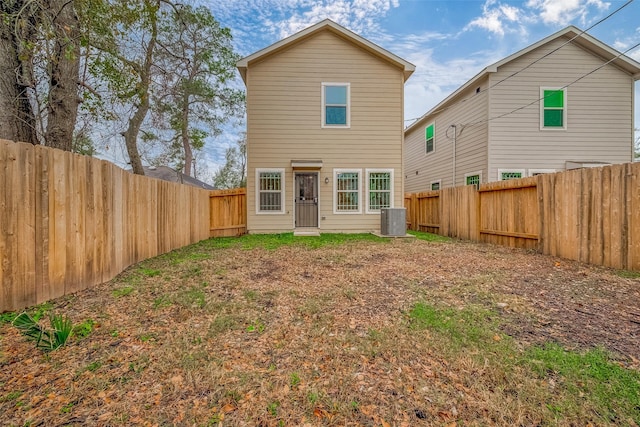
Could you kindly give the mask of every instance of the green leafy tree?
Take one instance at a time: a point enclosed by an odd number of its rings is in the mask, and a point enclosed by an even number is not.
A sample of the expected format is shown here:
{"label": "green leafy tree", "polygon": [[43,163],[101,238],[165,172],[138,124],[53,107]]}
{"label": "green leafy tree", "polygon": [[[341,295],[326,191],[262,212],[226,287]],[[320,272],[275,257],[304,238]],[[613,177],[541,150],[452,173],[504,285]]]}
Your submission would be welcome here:
{"label": "green leafy tree", "polygon": [[234,79],[236,71],[235,65],[239,57],[233,50],[231,43],[232,37],[229,29],[222,27],[206,7],[195,8],[188,5],[176,5],[163,19],[159,26],[157,62],[159,81],[154,109],[157,125],[165,124],[165,129],[169,143],[166,148],[169,157],[189,176],[194,176],[194,152],[202,149],[209,137],[220,135],[222,126],[231,118],[239,116],[244,113],[244,91],[232,88],[228,85]]}
{"label": "green leafy tree", "polygon": [[244,136],[238,141],[236,146],[229,147],[226,151],[225,155],[226,163],[213,175],[214,187],[222,189],[246,187],[246,135],[242,135]]}

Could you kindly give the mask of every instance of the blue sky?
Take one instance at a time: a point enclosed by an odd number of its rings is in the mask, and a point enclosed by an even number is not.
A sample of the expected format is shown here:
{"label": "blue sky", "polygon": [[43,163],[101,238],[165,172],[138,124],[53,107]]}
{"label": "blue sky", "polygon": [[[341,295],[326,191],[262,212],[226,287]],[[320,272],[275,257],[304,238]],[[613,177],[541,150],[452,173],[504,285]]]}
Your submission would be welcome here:
{"label": "blue sky", "polygon": [[[405,86],[405,119],[411,119],[420,116],[485,67],[569,25],[586,29],[624,5],[627,1],[575,0],[476,1],[470,0],[446,1],[412,0],[199,0],[210,9],[221,24],[231,29],[236,50],[244,57],[327,17],[416,65],[416,71]],[[590,30],[588,33],[622,52],[640,42],[640,0],[636,0]],[[229,127],[224,135],[210,144],[206,151],[212,168],[223,161],[224,149],[237,138],[242,126]],[[640,127],[640,85],[636,82],[636,127]],[[640,62],[640,47],[626,54]],[[236,84],[243,85],[239,76]]]}

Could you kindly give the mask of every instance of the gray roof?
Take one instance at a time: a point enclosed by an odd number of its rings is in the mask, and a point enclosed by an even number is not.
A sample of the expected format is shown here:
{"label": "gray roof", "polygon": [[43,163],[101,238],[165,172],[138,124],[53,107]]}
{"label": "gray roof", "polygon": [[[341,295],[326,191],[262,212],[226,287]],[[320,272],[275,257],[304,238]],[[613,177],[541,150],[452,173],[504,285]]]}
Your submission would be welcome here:
{"label": "gray roof", "polygon": [[143,166],[144,170],[145,176],[166,181],[184,184],[208,190],[214,190],[214,187],[195,178],[189,176],[181,172],[173,170],[172,168],[165,166]]}

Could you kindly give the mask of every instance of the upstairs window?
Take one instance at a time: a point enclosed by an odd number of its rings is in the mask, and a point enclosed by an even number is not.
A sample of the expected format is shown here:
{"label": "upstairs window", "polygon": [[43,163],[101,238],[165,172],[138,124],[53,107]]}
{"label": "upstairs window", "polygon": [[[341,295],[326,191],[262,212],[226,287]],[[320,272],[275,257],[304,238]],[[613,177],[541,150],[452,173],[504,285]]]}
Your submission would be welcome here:
{"label": "upstairs window", "polygon": [[567,97],[567,93],[566,88],[562,89],[552,88],[541,88],[540,93],[541,99],[540,103],[541,107],[540,117],[541,121],[540,125],[541,129],[557,129],[561,130],[566,129],[566,119],[567,111],[566,107]]}
{"label": "upstairs window", "polygon": [[436,124],[432,123],[425,128],[425,143],[426,151],[425,151],[427,154],[434,151],[435,145],[435,125]]}
{"label": "upstairs window", "polygon": [[322,83],[322,127],[350,127],[350,83]]}

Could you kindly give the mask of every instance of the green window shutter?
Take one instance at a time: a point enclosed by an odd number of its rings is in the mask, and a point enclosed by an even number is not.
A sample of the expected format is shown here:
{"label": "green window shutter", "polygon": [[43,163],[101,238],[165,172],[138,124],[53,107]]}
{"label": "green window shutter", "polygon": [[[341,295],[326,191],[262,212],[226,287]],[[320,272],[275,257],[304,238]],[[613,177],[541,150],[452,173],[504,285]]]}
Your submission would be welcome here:
{"label": "green window shutter", "polygon": [[431,124],[425,128],[425,129],[426,154],[427,153],[434,151],[434,124]]}

